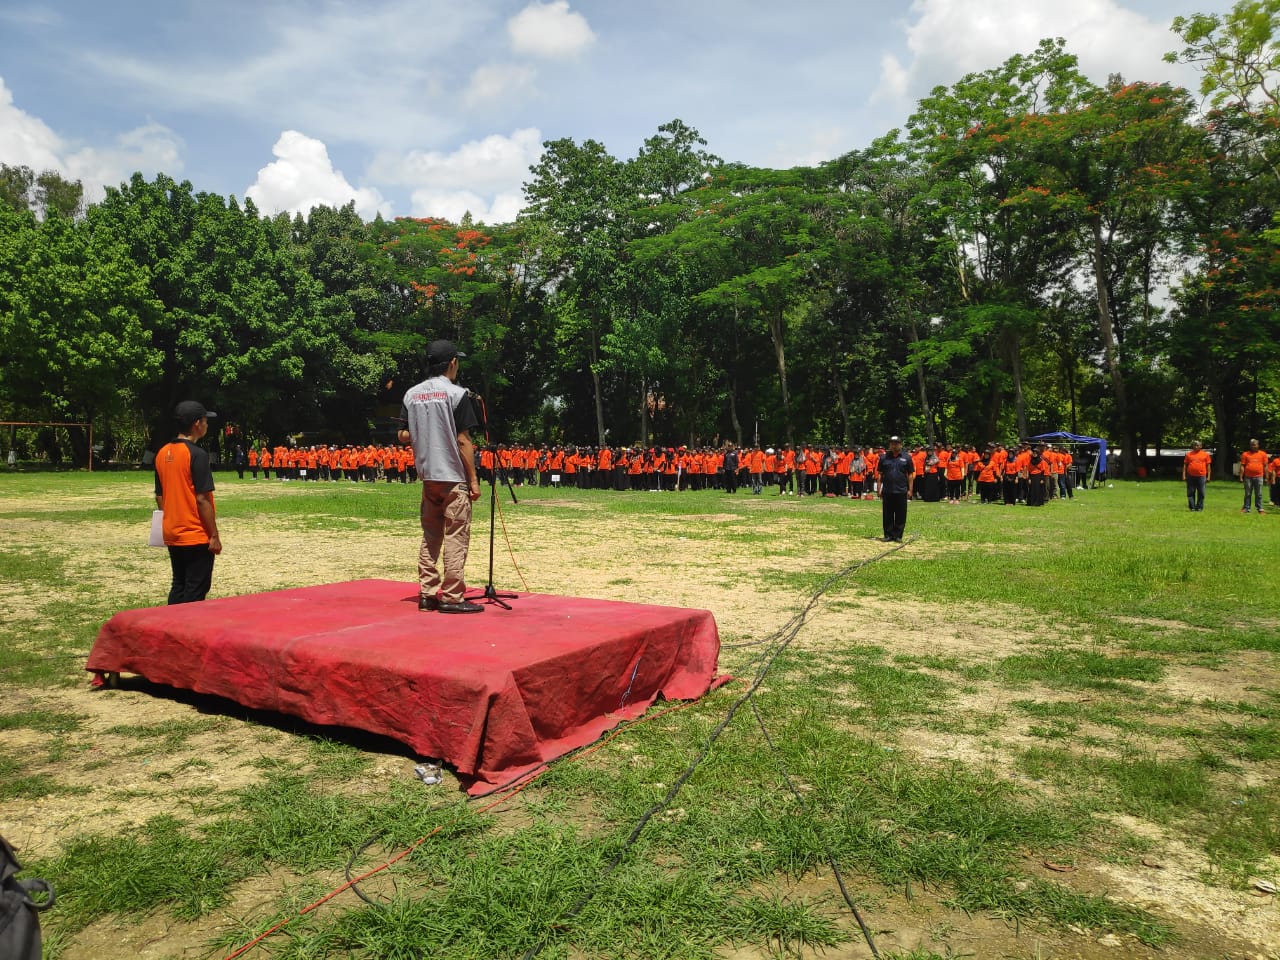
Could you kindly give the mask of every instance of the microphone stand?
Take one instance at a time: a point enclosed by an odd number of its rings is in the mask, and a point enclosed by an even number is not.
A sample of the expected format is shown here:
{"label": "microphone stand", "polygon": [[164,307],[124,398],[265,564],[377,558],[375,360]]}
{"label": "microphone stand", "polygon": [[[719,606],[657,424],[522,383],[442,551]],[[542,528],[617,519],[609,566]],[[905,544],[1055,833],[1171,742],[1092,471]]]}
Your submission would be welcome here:
{"label": "microphone stand", "polygon": [[[490,486],[489,558],[488,571],[488,580],[482,594],[474,599],[497,605],[506,610],[512,610],[511,605],[505,601],[519,598],[517,594],[497,591],[494,584],[496,503],[497,499],[497,475],[501,468],[498,453],[490,441],[488,425],[487,408],[482,396],[472,393],[473,398],[480,404],[487,447],[491,448],[494,458],[489,480]],[[513,502],[519,504],[507,473],[503,470],[503,478],[511,494]]]}

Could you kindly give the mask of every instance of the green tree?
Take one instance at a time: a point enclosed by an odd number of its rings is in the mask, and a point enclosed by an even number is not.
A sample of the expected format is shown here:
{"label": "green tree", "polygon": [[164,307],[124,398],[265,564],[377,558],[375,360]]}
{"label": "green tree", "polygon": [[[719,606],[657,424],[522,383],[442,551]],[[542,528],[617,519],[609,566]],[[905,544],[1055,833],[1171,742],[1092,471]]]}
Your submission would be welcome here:
{"label": "green tree", "polygon": [[1177,246],[1182,238],[1176,224],[1186,198],[1202,188],[1206,163],[1198,132],[1188,123],[1194,107],[1185,92],[1165,84],[1127,84],[1114,80],[1106,89],[1094,91],[1075,109],[1050,116],[1004,124],[1002,136],[1016,137],[1037,161],[1032,180],[1019,195],[1010,197],[1007,204],[1066,217],[1078,242],[1081,263],[1091,274],[1095,294],[1098,330],[1122,439],[1122,464],[1126,473],[1134,472],[1137,445],[1126,374],[1133,364],[1125,357],[1123,330],[1118,324],[1119,289],[1136,277],[1142,306],[1141,324],[1150,325],[1155,261],[1160,252]]}
{"label": "green tree", "polygon": [[[0,376],[0,395],[11,405],[38,417],[106,424],[136,403],[138,394],[159,373],[160,355],[150,344],[146,328],[159,308],[148,288],[146,271],[130,259],[125,249],[110,236],[57,214],[36,225],[30,214],[0,208]],[[88,462],[87,438],[75,429],[71,433],[76,463]]]}
{"label": "green tree", "polygon": [[1195,64],[1201,69],[1200,91],[1216,108],[1232,104],[1254,104],[1274,113],[1280,110],[1280,0],[1239,0],[1227,14],[1198,14],[1176,17],[1170,27],[1185,43],[1184,49],[1165,54],[1165,61]]}
{"label": "green tree", "polygon": [[[957,305],[937,312],[946,322],[937,334],[923,339],[913,332],[913,360],[953,383],[971,382],[980,389],[997,386],[1007,376],[1011,382],[1018,433],[1027,435],[1026,392],[1022,353],[1027,339],[1035,332],[1043,307],[1042,292],[1062,283],[1072,254],[1062,225],[1040,211],[1029,211],[1011,203],[1033,182],[1035,164],[1017,131],[1076,109],[1092,89],[1061,40],[1044,40],[1032,54],[1012,56],[997,68],[968,75],[949,88],[939,87],[923,100],[908,121],[907,155],[929,172],[924,188],[915,200],[916,214],[926,221],[937,242],[933,260],[939,276],[956,293]],[[989,390],[988,429],[997,423],[1002,390]]]}

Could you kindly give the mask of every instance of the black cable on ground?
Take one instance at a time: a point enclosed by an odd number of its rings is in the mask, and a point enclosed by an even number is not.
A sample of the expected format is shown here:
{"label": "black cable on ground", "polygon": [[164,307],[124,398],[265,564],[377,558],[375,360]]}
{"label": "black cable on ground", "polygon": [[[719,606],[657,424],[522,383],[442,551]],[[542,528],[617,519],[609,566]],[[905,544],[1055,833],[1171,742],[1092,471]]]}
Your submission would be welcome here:
{"label": "black cable on ground", "polygon": [[[799,633],[809,613],[822,597],[838,582],[871,563],[876,562],[902,549],[905,544],[899,544],[872,557],[849,564],[826,579],[810,596],[804,607],[773,635],[777,640],[776,644],[761,657],[763,661],[748,689],[730,707],[722,721],[713,729],[706,742],[686,768],[667,791],[663,798],[646,810],[623,844],[622,848],[591,886],[561,917],[557,926],[577,916],[619,866],[652,818],[667,808],[693,774],[704,761],[719,738],[727,728],[743,705],[749,702],[767,676],[774,663]],[[546,947],[549,938],[545,937],[522,954],[522,960],[532,960]],[[861,927],[862,919],[855,909],[855,915]],[[852,899],[847,897],[847,901],[852,908]]]}
{"label": "black cable on ground", "polygon": [[[755,697],[751,701],[751,708],[761,732],[773,755],[780,775],[789,790],[795,797],[811,820],[815,819],[808,801],[794,784],[784,764],[781,753],[771,736],[759,711]],[[833,853],[829,844],[823,839],[824,852],[840,891],[855,919],[874,958],[880,960],[880,956],[873,938],[858,908],[847,889]]]}

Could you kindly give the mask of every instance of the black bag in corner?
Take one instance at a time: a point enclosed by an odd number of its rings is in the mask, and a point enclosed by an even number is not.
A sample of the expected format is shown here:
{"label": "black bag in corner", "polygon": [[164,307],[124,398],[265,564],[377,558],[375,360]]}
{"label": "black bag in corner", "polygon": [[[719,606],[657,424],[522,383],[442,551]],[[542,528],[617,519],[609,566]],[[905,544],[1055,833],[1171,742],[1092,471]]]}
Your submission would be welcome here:
{"label": "black bag in corner", "polygon": [[[18,880],[14,878],[21,867],[10,844],[0,835],[0,958],[7,960],[40,960],[42,953],[42,938],[37,914],[54,905],[54,894],[52,888],[46,881],[37,879]],[[42,892],[47,898],[38,904],[29,895],[34,892]]]}

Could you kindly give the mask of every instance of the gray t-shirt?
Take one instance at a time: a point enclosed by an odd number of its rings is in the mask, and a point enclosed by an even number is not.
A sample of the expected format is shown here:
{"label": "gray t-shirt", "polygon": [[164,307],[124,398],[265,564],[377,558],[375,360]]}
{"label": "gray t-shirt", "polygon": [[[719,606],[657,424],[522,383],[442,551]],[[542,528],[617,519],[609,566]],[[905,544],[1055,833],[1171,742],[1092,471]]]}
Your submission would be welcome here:
{"label": "gray t-shirt", "polygon": [[419,480],[465,483],[468,479],[456,439],[459,433],[470,431],[478,425],[478,420],[468,391],[442,375],[428,379],[409,389],[404,396],[402,414],[410,434]]}

